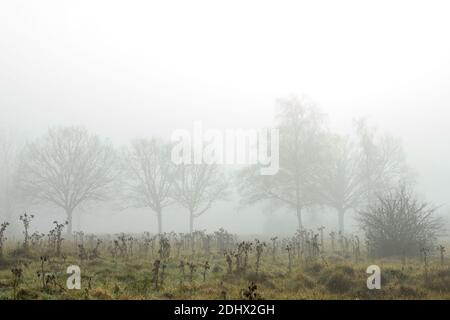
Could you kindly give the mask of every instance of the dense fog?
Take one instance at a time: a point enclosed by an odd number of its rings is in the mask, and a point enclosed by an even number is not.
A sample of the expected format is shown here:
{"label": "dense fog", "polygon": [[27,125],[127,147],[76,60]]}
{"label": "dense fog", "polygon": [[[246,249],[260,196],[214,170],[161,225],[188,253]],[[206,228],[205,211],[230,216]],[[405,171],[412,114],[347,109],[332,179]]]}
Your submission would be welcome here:
{"label": "dense fog", "polygon": [[[133,139],[158,139],[169,141],[176,130],[193,131],[197,121],[206,129],[225,130],[272,128],[280,122],[288,127],[289,113],[279,121],[280,112],[297,108],[321,115],[323,132],[347,136],[358,146],[365,132],[379,142],[386,136],[403,151],[401,165],[408,173],[398,179],[409,184],[420,199],[437,207],[436,213],[448,225],[450,221],[449,191],[450,183],[450,43],[447,39],[450,22],[445,1],[432,1],[425,7],[424,2],[406,1],[381,1],[363,5],[358,1],[318,1],[303,3],[287,1],[275,6],[273,1],[227,1],[222,3],[207,1],[151,2],[88,1],[5,1],[0,4],[0,221],[9,220],[13,229],[20,231],[18,217],[25,212],[36,215],[32,229],[49,230],[53,220],[65,221],[67,212],[47,201],[32,199],[20,182],[37,156],[29,147],[57,128],[82,128],[113,148],[118,158],[131,149]],[[292,234],[298,227],[298,218],[293,208],[263,201],[244,203],[237,176],[246,165],[218,165],[232,177],[226,199],[218,199],[194,221],[194,229],[213,231],[222,227],[231,232],[244,235],[263,234]],[[107,196],[81,203],[73,211],[73,229],[93,233],[139,232],[159,232],[155,211],[147,206],[128,202],[124,188],[132,162],[121,161],[122,165],[113,168],[122,176],[108,185]],[[302,207],[302,224],[308,228],[338,229],[338,217],[333,207],[312,201]],[[163,231],[189,232],[189,214],[179,201],[173,200],[162,212]],[[345,213],[345,230],[357,230],[354,206]],[[284,168],[283,156],[291,149],[280,144],[280,168]],[[316,149],[306,149],[303,159],[316,154]],[[319,161],[294,164],[302,168]],[[280,142],[285,137],[280,128]]]}

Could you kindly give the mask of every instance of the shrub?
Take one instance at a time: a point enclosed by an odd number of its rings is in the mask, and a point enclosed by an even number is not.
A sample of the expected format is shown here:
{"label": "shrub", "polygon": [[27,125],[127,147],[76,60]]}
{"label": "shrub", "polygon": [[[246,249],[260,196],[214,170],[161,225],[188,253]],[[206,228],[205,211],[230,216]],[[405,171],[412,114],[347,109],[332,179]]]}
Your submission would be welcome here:
{"label": "shrub", "polygon": [[369,254],[375,257],[402,256],[416,256],[420,253],[420,249],[430,247],[436,239],[441,227],[440,219],[434,217],[436,208],[427,203],[423,203],[416,199],[412,193],[403,186],[397,190],[384,196],[380,196],[375,204],[364,211],[358,212],[358,220],[365,234]]}

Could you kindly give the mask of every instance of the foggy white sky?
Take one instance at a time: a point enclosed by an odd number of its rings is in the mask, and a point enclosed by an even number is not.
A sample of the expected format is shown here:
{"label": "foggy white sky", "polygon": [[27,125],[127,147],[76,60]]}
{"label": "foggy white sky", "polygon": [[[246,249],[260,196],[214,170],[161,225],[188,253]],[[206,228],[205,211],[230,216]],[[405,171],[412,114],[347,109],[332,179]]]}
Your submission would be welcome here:
{"label": "foggy white sky", "polygon": [[0,6],[0,127],[7,127],[29,136],[43,133],[48,126],[58,124],[79,124],[123,144],[132,137],[156,134],[168,136],[175,128],[191,128],[193,120],[203,120],[205,127],[252,127],[270,124],[273,113],[275,99],[292,93],[309,95],[329,116],[332,126],[347,132],[353,117],[367,115],[382,129],[402,138],[409,156],[410,163],[419,173],[420,190],[431,200],[446,205],[450,187],[450,18],[450,3],[446,1],[177,1],[42,1],[1,1]]}

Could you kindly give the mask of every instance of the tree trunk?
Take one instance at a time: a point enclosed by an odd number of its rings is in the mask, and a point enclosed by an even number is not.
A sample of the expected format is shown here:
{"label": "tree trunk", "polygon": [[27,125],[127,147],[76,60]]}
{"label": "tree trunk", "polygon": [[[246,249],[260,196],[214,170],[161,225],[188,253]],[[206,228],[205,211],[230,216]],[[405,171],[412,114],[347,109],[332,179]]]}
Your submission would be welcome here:
{"label": "tree trunk", "polygon": [[298,226],[299,230],[303,229],[302,218],[302,216],[301,207],[297,207],[297,212]]}
{"label": "tree trunk", "polygon": [[6,222],[12,223],[13,222],[11,210],[11,206],[8,195],[5,200],[4,211],[5,218]]}
{"label": "tree trunk", "polygon": [[68,224],[67,227],[67,233],[70,237],[72,234],[73,216],[73,210],[71,209],[66,209],[67,219]]}
{"label": "tree trunk", "polygon": [[195,218],[193,213],[194,212],[190,211],[190,225],[189,230],[191,235],[193,232],[193,228],[194,218]]}
{"label": "tree trunk", "polygon": [[338,211],[338,219],[339,233],[340,231],[343,236],[344,232],[344,223],[345,209],[339,208]]}
{"label": "tree trunk", "polygon": [[81,231],[82,229],[83,231],[83,227],[82,214],[83,213],[79,212],[76,220],[77,221],[76,225],[76,229]]}
{"label": "tree trunk", "polygon": [[162,234],[162,210],[160,210],[157,212],[158,228],[158,234]]}

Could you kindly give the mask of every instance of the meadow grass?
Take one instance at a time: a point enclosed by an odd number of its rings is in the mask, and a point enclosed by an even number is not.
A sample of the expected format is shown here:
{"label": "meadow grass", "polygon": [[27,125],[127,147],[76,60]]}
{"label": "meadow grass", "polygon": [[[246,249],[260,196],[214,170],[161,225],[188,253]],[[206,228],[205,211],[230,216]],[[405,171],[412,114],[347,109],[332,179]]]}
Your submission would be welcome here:
{"label": "meadow grass", "polygon": [[[25,252],[12,248],[0,261],[0,299],[193,299],[239,299],[246,298],[243,294],[251,283],[255,284],[258,299],[407,299],[450,299],[450,262],[447,258],[442,266],[438,258],[431,259],[426,273],[423,263],[418,259],[410,259],[403,265],[399,258],[370,260],[362,257],[359,262],[333,254],[314,259],[293,259],[291,272],[288,271],[288,257],[286,252],[280,252],[274,261],[268,249],[262,256],[258,273],[256,273],[256,253],[250,252],[246,269],[229,273],[224,255],[217,253],[205,254],[193,253],[189,250],[182,250],[178,257],[172,255],[160,263],[166,265],[162,281],[160,268],[158,286],[154,280],[153,263],[160,257],[156,255],[144,256],[138,253],[128,257],[113,257],[105,251],[96,259],[80,261],[75,252],[71,254],[70,245],[66,243],[63,249],[65,255],[61,257],[49,256],[44,265],[45,273],[55,278],[44,285],[38,274],[42,267],[40,258],[45,252],[29,250]],[[68,290],[66,286],[68,275],[66,271],[69,265],[79,265],[81,270],[81,290]],[[368,275],[366,271],[367,267],[374,264],[381,268],[381,290],[368,290],[366,283]],[[180,265],[180,260],[193,263],[196,267],[191,279],[188,264],[183,277]],[[23,275],[14,288],[14,277],[11,271],[12,267],[21,267]],[[203,281],[204,261],[209,261],[209,268]]]}

